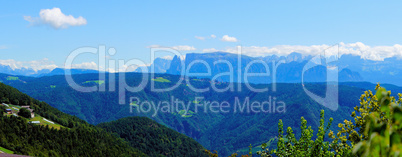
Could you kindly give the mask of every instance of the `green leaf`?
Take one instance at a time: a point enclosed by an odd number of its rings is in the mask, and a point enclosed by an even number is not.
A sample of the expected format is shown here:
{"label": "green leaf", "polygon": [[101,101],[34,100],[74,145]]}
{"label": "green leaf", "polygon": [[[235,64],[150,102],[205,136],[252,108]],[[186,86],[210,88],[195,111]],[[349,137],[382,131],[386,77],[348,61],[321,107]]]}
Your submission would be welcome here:
{"label": "green leaf", "polygon": [[390,142],[392,147],[393,144],[397,144],[402,142],[402,136],[400,134],[394,133],[392,134],[390,139],[392,140]]}
{"label": "green leaf", "polygon": [[381,112],[384,112],[389,113],[390,110],[388,105],[386,104],[381,104]]}
{"label": "green leaf", "polygon": [[378,101],[381,101],[384,95],[384,91],[386,94],[386,89],[382,87],[381,87],[377,90],[376,94],[376,98],[377,96]]}
{"label": "green leaf", "polygon": [[263,149],[265,149],[267,146],[267,144],[265,143],[262,144]]}

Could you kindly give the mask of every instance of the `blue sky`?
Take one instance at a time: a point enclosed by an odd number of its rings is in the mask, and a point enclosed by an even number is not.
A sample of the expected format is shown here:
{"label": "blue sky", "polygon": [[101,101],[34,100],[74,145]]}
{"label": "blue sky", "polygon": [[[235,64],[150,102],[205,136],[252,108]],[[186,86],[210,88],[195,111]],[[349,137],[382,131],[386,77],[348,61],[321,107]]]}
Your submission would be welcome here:
{"label": "blue sky", "polygon": [[[170,47],[179,46],[188,46],[196,50],[182,51],[183,53],[194,52],[200,53],[215,50],[229,50],[234,47],[240,45],[245,47],[270,48],[280,45],[298,45],[302,46],[321,45],[332,45],[342,42],[346,44],[360,42],[372,48],[376,46],[392,46],[402,43],[402,3],[398,1],[383,2],[373,1],[295,1],[247,1],[243,2],[223,1],[190,1],[186,2],[178,1],[141,1],[137,2],[125,1],[115,1],[111,2],[103,1],[25,1],[23,5],[21,1],[1,1],[0,6],[0,60],[12,60],[25,62],[47,58],[59,66],[63,65],[67,55],[75,49],[86,46],[97,47],[101,45],[115,48],[117,52],[114,58],[121,59],[129,59],[136,58],[149,62],[149,45],[157,45]],[[75,18],[82,17],[86,20],[86,24],[57,29],[48,24],[38,23],[32,24],[23,17],[40,18],[39,12],[43,9],[59,8],[64,15],[71,15]],[[96,60],[93,56],[88,55],[80,58],[77,62],[88,62]],[[237,42],[226,42],[221,39],[225,35],[236,38]],[[206,38],[203,40],[197,39],[196,36]],[[211,38],[212,33],[217,38]],[[250,51],[250,55],[257,54]]]}

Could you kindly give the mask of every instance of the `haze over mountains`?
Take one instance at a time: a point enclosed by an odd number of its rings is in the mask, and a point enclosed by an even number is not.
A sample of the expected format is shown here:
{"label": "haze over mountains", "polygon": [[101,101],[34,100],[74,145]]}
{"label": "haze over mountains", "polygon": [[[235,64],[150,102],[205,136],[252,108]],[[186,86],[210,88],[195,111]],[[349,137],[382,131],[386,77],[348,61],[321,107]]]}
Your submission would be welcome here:
{"label": "haze over mountains", "polygon": [[[253,83],[272,83],[273,81],[280,82],[302,82],[303,67],[310,61],[317,63],[316,66],[304,72],[304,82],[322,82],[326,81],[327,72],[331,72],[331,68],[326,68],[325,65],[321,65],[319,60],[314,60],[312,56],[304,56],[300,53],[294,52],[286,56],[279,56],[275,55],[263,57],[252,57],[243,55],[239,58],[237,54],[222,52],[214,52],[212,53],[187,53],[184,60],[175,55],[172,60],[164,58],[156,58],[151,65],[145,67],[148,72],[157,73],[164,73],[177,75],[181,74],[181,60],[187,69],[190,63],[193,63],[189,71],[190,74],[199,73],[204,73],[208,72],[205,63],[211,68],[211,75],[202,77],[213,79],[213,77],[226,72],[233,71],[233,78],[231,79],[229,75],[219,75],[215,80],[227,82],[245,82],[244,75],[247,67],[249,73],[269,73],[265,77],[248,77],[248,82]],[[402,77],[402,68],[400,60],[396,57],[386,58],[382,61],[377,61],[364,59],[359,56],[355,56],[350,54],[345,54],[340,57],[334,65],[337,65],[339,70],[338,79],[339,82],[352,81],[369,81],[373,83],[379,82],[384,83],[389,83],[401,86],[402,84],[397,78]],[[31,68],[12,69],[9,65],[0,65],[0,73],[15,75],[29,76],[38,77],[42,76],[63,75],[65,71],[61,68],[57,68],[52,70],[48,69],[44,69],[35,71]],[[96,73],[96,70],[88,69],[73,69],[71,74]],[[137,68],[134,72],[142,72],[141,68]],[[262,61],[268,66],[268,70],[261,62]],[[237,72],[239,67],[242,73]],[[275,79],[273,73],[277,74]],[[226,64],[230,63],[231,68]],[[273,69],[274,65],[278,67]],[[198,62],[203,60],[203,63]]]}

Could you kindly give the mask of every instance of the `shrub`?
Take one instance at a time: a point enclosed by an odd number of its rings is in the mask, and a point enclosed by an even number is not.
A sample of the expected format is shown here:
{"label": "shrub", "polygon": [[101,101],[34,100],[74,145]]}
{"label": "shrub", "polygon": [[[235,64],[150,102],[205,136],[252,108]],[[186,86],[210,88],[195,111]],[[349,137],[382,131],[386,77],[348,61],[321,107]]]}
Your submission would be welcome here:
{"label": "shrub", "polygon": [[18,115],[26,118],[31,118],[31,112],[29,110],[25,108],[21,108],[18,113]]}

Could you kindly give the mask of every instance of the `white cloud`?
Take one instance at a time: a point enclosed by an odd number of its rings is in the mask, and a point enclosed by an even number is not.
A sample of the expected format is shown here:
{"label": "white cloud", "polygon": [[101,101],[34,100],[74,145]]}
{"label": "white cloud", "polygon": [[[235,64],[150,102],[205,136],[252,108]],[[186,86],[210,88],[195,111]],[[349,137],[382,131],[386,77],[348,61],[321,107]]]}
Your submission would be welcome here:
{"label": "white cloud", "polygon": [[85,25],[87,24],[87,20],[81,16],[80,16],[76,18],[71,15],[65,15],[65,14],[61,12],[60,8],[54,8],[52,9],[42,9],[39,14],[39,17],[24,16],[25,20],[30,22],[33,25],[41,25],[39,24],[49,25],[56,29],[63,28],[67,28],[71,26],[78,26]]}
{"label": "white cloud", "polygon": [[196,39],[203,40],[208,39],[212,39],[216,38],[216,35],[212,34],[208,37],[209,36],[205,37],[199,36],[195,36]]}
{"label": "white cloud", "polygon": [[180,45],[178,46],[174,46],[171,48],[181,51],[193,51],[197,49],[192,46],[184,45]]}
{"label": "white cloud", "polygon": [[138,68],[143,67],[141,68],[147,69],[147,67],[151,65],[150,63],[148,64],[132,65],[122,65],[121,67],[117,68],[110,68],[106,69],[106,71],[111,73],[122,72],[135,72]]}
{"label": "white cloud", "polygon": [[221,40],[227,42],[237,42],[238,41],[235,37],[231,37],[227,35],[224,35]]}
{"label": "white cloud", "polygon": [[[206,37],[200,36],[195,36],[196,39],[202,40],[211,39],[215,39],[216,37],[216,35],[212,34],[211,35]],[[230,40],[234,40],[233,39],[234,38],[237,42],[237,39],[233,37],[231,37],[230,37],[226,35],[226,37],[224,35],[225,40],[227,38],[232,38],[232,39],[228,39]]]}
{"label": "white cloud", "polygon": [[195,38],[201,40],[205,40],[205,37],[195,36]]}
{"label": "white cloud", "polygon": [[162,48],[164,46],[156,45],[150,45],[145,48]]}
{"label": "white cloud", "polygon": [[53,61],[50,61],[46,58],[45,58],[41,60],[25,61],[16,61],[12,59],[4,60],[0,60],[0,64],[3,65],[7,65],[14,70],[16,69],[27,68],[25,69],[31,68],[35,71],[46,69],[52,70],[58,67],[55,65]]}
{"label": "white cloud", "polygon": [[209,49],[204,49],[201,51],[206,52],[215,52],[220,51],[214,48],[207,48]]}
{"label": "white cloud", "polygon": [[185,45],[181,45],[169,47],[166,47],[158,45],[149,45],[151,46],[147,46],[147,48],[170,48],[175,49],[179,51],[192,51],[196,50],[196,48],[192,46]]}
{"label": "white cloud", "polygon": [[[93,62],[85,62],[77,64],[72,64],[71,67],[71,69],[88,69],[95,70],[99,70],[99,67],[102,71],[102,68],[98,66],[95,62],[91,61]],[[70,69],[70,67],[64,67],[69,69]]]}
{"label": "white cloud", "polygon": [[[326,45],[325,44],[321,45],[312,45],[308,46],[298,45],[279,45],[270,47],[252,46],[246,47],[242,47],[242,54],[250,56],[266,56],[276,54],[274,55],[285,56],[293,52],[297,52],[306,55],[319,55],[325,52],[327,56],[328,55],[337,55],[350,54],[360,56],[365,59],[374,60],[384,60],[385,58],[394,57],[402,58],[402,45],[396,44],[392,46],[372,46],[366,45],[360,42],[346,44],[342,42],[339,45],[339,54],[338,51],[338,46]],[[237,53],[237,47],[230,47],[223,50],[222,51],[233,53]]]}

